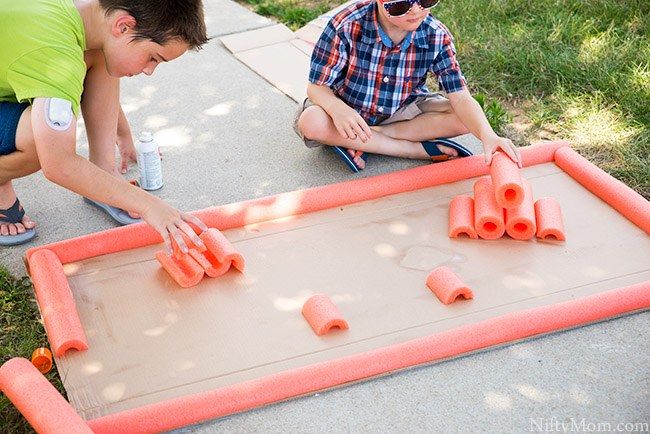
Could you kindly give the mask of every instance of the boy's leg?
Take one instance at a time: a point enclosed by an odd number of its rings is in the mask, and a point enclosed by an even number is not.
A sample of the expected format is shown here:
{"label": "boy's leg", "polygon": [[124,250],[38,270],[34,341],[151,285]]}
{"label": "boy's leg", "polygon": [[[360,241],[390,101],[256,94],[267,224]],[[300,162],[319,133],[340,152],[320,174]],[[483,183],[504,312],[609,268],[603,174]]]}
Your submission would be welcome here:
{"label": "boy's leg", "polygon": [[[467,129],[458,120],[448,104],[433,104],[422,107],[427,110],[412,119],[398,122],[391,124],[371,127],[373,134],[371,138],[365,142],[357,138],[352,140],[341,137],[328,114],[321,107],[313,105],[306,108],[300,117],[298,124],[305,137],[329,145],[341,146],[348,149],[412,159],[430,159],[429,155],[422,146],[422,141],[442,137],[450,137],[466,133]],[[439,146],[441,151],[453,157],[457,156],[456,150],[443,146]],[[356,157],[354,161],[361,168],[365,167],[365,163],[360,157]],[[355,151],[349,151],[353,156]]]}
{"label": "boy's leg", "polygon": [[421,103],[416,105],[418,113],[410,119],[394,122],[387,122],[376,128],[384,134],[394,138],[402,139],[417,142],[439,138],[447,138],[469,133],[469,131],[456,115],[453,110],[448,99],[440,97],[428,99]]}
{"label": "boy's leg", "polygon": [[[22,113],[16,126],[15,131],[11,131],[15,139],[15,150],[5,155],[0,155],[0,210],[8,210],[18,199],[12,184],[12,180],[28,175],[40,170],[40,166],[35,148],[31,123],[31,107],[27,107]],[[27,229],[35,228],[35,224],[26,214],[20,223],[14,223],[0,222],[0,234],[5,236],[10,235],[22,234]]]}

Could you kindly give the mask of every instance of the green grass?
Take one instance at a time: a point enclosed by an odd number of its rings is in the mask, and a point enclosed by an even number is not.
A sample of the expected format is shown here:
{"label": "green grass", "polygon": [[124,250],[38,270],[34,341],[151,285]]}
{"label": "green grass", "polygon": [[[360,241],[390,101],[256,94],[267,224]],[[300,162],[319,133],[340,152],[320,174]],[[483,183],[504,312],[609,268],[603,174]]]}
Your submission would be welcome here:
{"label": "green grass", "polygon": [[[26,277],[19,279],[13,278],[4,266],[0,265],[0,365],[12,358],[19,357],[30,359],[33,351],[40,347],[49,347],[48,342],[38,309],[30,280]],[[35,432],[5,395],[0,394],[0,431],[4,434],[19,434]],[[61,393],[65,393],[55,368],[45,375]]]}
{"label": "green grass", "polygon": [[645,0],[623,0],[614,3],[603,0],[540,0],[533,2],[525,0],[483,0],[443,1],[433,13],[450,28],[455,37],[459,59],[473,91],[506,101],[515,101],[526,107],[525,114],[532,123],[531,138],[536,129],[552,131],[559,138],[567,139],[587,158],[646,197],[650,198],[650,4]]}

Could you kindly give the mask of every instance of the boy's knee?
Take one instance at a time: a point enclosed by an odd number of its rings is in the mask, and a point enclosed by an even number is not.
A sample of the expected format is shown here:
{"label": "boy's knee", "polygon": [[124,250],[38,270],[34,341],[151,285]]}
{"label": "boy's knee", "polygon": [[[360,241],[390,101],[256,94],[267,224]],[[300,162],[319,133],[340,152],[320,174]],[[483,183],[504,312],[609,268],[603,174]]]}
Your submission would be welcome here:
{"label": "boy's knee", "polygon": [[326,120],[323,116],[324,112],[320,107],[314,106],[310,106],[303,111],[299,119],[298,124],[301,131],[306,138],[314,140],[318,140],[322,137],[325,130]]}

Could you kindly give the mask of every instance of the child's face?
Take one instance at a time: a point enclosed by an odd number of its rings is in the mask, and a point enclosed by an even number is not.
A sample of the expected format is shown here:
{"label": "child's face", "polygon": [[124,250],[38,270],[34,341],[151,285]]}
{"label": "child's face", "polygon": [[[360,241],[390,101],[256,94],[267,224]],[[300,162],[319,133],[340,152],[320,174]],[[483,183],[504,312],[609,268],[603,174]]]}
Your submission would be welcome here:
{"label": "child's face", "polygon": [[416,2],[405,15],[397,17],[391,16],[387,10],[384,4],[389,4],[393,1],[376,0],[379,17],[381,23],[397,27],[407,32],[412,31],[417,29],[423,21],[430,13],[430,9],[424,9]]}
{"label": "child's face", "polygon": [[114,77],[128,77],[142,74],[151,75],[160,63],[170,61],[179,57],[186,52],[188,48],[188,44],[177,40],[171,40],[164,45],[160,45],[150,40],[132,40],[128,42],[123,41],[105,52],[107,68],[110,75]]}
{"label": "child's face", "polygon": [[131,16],[118,11],[111,18],[112,22],[110,36],[104,44],[102,49],[106,60],[106,64],[109,75],[115,77],[134,76],[143,73],[150,76],[160,63],[173,60],[185,53],[189,47],[188,43],[175,39],[171,39],[163,45],[156,43],[149,39],[134,39],[135,31],[135,19]]}

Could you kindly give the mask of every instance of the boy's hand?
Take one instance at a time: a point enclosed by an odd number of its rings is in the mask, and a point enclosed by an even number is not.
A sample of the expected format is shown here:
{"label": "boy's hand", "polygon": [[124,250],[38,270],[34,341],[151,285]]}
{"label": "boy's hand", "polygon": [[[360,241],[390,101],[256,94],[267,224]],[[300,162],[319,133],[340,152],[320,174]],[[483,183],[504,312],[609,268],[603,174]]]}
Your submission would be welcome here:
{"label": "boy's hand", "polygon": [[151,195],[155,202],[153,206],[147,207],[146,211],[141,214],[142,218],[150,225],[160,233],[169,252],[173,252],[173,248],[171,240],[172,236],[183,253],[187,253],[188,248],[179,231],[184,232],[196,246],[202,245],[202,241],[189,224],[190,223],[197,227],[202,231],[208,230],[207,226],[195,216],[180,211],[158,198]]}
{"label": "boy's hand", "polygon": [[511,160],[518,164],[520,169],[522,165],[521,157],[518,148],[514,146],[514,145],[510,139],[501,137],[494,135],[495,136],[483,141],[484,152],[486,164],[489,166],[491,163],[492,157],[495,152],[500,150],[510,157]]}
{"label": "boy's hand", "polygon": [[364,143],[373,135],[371,130],[363,118],[359,115],[357,111],[347,106],[334,110],[330,115],[337,130],[342,137],[350,140],[354,140],[358,138]]}

